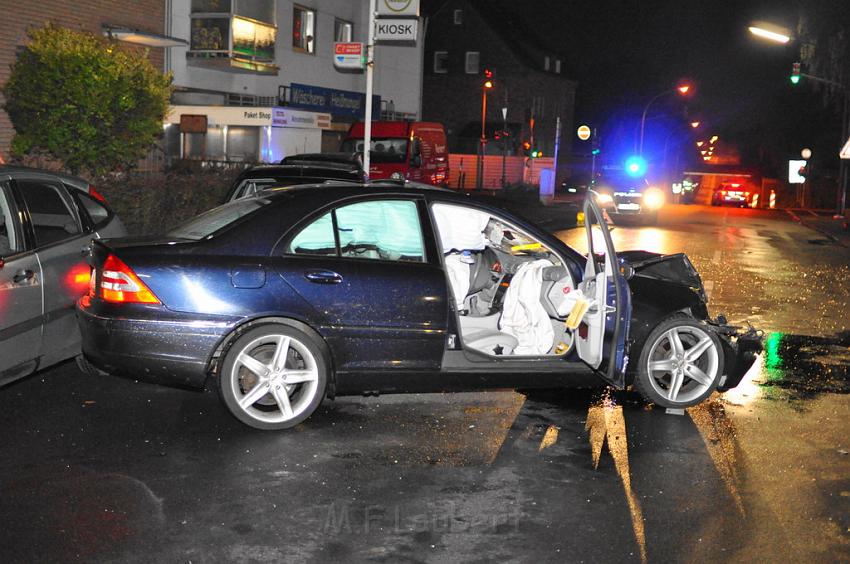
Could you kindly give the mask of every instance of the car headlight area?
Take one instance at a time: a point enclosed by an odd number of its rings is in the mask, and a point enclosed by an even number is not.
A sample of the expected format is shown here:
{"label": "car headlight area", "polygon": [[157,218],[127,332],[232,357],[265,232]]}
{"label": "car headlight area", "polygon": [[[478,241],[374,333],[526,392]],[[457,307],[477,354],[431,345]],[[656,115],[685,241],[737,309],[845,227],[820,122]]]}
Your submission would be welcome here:
{"label": "car headlight area", "polygon": [[643,199],[643,206],[650,210],[656,210],[662,207],[664,204],[665,199],[664,194],[659,188],[651,187],[644,192]]}

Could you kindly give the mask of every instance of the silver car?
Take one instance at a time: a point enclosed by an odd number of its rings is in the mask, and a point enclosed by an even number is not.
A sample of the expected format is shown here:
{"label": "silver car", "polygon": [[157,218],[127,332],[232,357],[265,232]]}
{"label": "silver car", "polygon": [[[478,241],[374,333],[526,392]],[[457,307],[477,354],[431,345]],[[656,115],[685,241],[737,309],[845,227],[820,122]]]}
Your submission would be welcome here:
{"label": "silver car", "polygon": [[94,238],[126,235],[124,225],[86,180],[64,174],[25,168],[0,165],[0,387],[38,370],[80,354],[80,336],[75,317],[75,301],[88,291],[90,270],[87,260],[90,242]]}

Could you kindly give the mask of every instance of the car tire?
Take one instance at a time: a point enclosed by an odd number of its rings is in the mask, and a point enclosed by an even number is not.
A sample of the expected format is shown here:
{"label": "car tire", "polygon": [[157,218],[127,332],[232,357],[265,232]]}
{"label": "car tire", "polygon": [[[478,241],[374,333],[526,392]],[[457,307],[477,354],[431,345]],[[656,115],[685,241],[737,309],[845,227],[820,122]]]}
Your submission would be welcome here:
{"label": "car tire", "polygon": [[723,374],[724,360],[722,344],[716,334],[705,324],[689,316],[676,316],[661,322],[649,335],[641,351],[634,387],[645,399],[660,406],[670,408],[686,408],[700,403],[715,390]]}
{"label": "car tire", "polygon": [[254,428],[264,430],[277,430],[290,428],[304,421],[318,408],[325,396],[329,367],[322,348],[315,338],[297,329],[281,324],[259,326],[249,330],[237,338],[226,351],[218,377],[218,387],[221,399],[230,412],[240,421]]}

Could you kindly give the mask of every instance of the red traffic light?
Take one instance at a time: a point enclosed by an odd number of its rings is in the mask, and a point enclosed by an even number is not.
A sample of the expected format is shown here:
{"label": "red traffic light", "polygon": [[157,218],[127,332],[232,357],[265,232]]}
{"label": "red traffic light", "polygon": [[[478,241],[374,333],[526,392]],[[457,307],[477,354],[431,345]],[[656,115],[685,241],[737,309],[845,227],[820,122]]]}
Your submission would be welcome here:
{"label": "red traffic light", "polygon": [[493,77],[493,72],[489,69],[484,68],[484,76],[489,79]]}

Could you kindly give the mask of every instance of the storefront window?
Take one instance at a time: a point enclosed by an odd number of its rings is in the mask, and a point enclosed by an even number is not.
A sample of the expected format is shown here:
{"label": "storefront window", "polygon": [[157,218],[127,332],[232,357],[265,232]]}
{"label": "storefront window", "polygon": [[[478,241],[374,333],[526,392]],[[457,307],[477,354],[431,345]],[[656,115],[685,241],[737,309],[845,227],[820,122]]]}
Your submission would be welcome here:
{"label": "storefront window", "polygon": [[227,152],[226,159],[230,161],[257,162],[259,158],[260,150],[259,139],[260,128],[249,126],[229,126],[227,132]]}
{"label": "storefront window", "polygon": [[264,74],[277,74],[279,68],[274,65],[276,37],[275,0],[192,0],[192,11],[190,49],[186,56],[190,64],[223,70],[253,71]]}
{"label": "storefront window", "polygon": [[315,11],[301,6],[295,5],[293,15],[293,28],[292,32],[293,44],[294,49],[311,54],[315,52]]}

